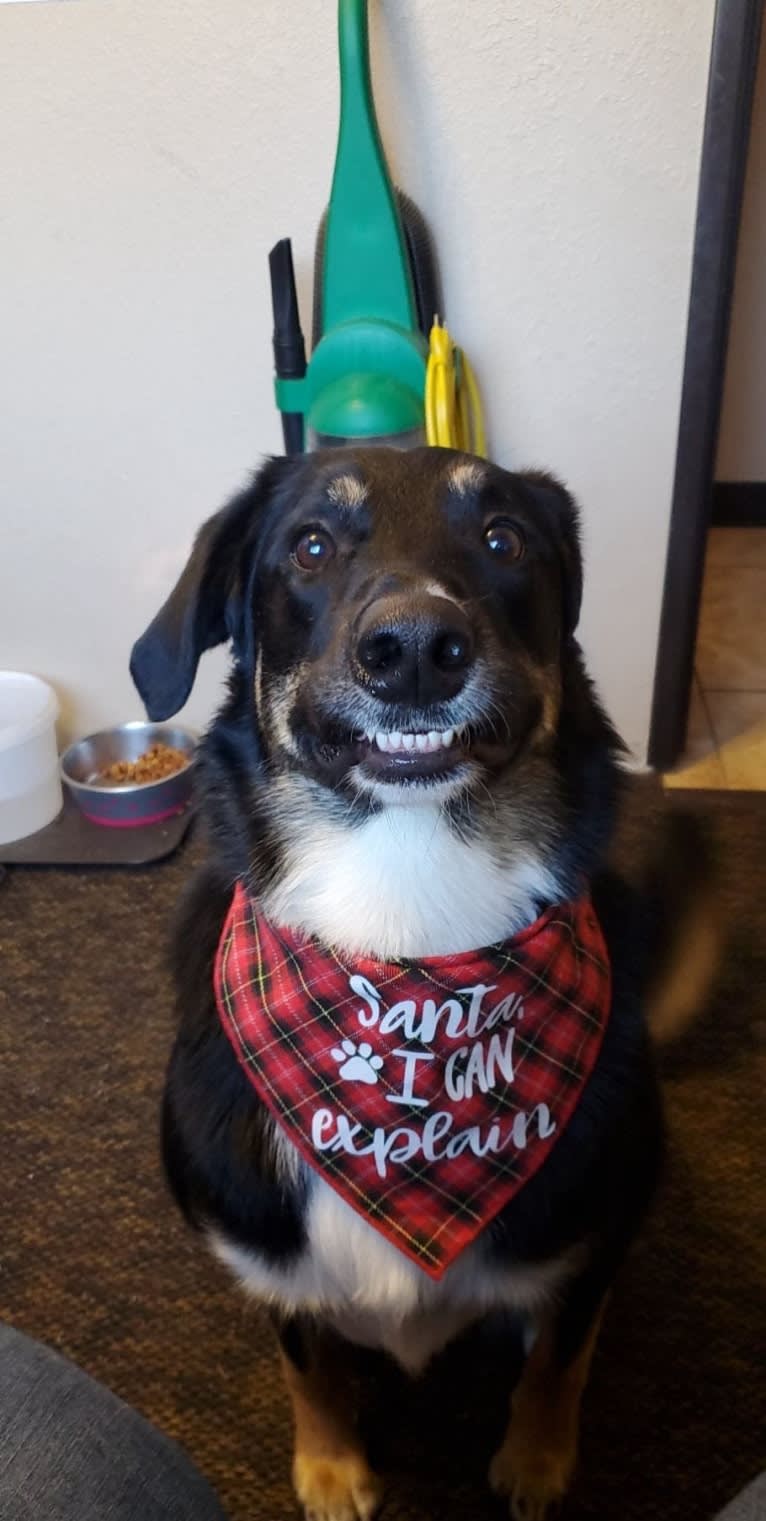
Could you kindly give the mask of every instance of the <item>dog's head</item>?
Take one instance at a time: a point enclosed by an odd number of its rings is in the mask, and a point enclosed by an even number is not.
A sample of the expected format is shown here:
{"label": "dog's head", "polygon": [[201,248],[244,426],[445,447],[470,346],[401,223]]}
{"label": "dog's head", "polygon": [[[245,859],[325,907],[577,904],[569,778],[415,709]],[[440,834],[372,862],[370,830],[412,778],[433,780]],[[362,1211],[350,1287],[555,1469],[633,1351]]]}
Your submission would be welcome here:
{"label": "dog's head", "polygon": [[349,448],[267,463],[251,487],[203,526],[179,583],[134,650],[130,669],[151,717],[160,719],[177,711],[189,695],[202,651],[231,639],[239,683],[266,767],[299,772],[327,789],[379,803],[452,798],[509,771],[521,753],[551,745],[560,714],[562,656],[578,620],[582,579],[575,506],[563,487],[544,474],[515,475],[466,455],[438,449]]}

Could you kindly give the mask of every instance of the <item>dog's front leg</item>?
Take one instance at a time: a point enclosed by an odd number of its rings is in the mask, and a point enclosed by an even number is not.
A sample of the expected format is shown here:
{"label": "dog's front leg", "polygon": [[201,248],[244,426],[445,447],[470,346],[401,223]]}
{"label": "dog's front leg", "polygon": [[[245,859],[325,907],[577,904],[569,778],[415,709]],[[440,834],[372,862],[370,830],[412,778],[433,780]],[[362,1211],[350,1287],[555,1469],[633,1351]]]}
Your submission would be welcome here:
{"label": "dog's front leg", "polygon": [[540,1320],[536,1338],[511,1399],[510,1420],[504,1440],[490,1466],[490,1483],[495,1491],[509,1498],[513,1521],[544,1521],[549,1506],[562,1499],[569,1486],[577,1460],[580,1402],[589,1371],[605,1303],[605,1285],[587,1277],[573,1284],[563,1305]]}
{"label": "dog's front leg", "polygon": [[382,1499],[382,1486],[370,1467],[356,1429],[351,1382],[341,1344],[319,1326],[291,1318],[277,1325],[283,1374],[292,1405],[295,1430],[293,1469],[293,1484],[308,1521],[371,1521]]}

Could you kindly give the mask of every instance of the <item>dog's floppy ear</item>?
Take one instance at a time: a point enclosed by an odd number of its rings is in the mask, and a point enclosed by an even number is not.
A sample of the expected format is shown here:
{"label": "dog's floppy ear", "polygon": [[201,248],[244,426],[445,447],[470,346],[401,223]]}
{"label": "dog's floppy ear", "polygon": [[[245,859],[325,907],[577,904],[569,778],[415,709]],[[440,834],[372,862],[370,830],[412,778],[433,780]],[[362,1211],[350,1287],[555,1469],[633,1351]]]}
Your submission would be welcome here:
{"label": "dog's floppy ear", "polygon": [[241,635],[244,596],[260,515],[287,463],[277,458],[267,463],[250,486],[206,522],[197,534],[188,562],[163,606],[133,648],[130,663],[130,673],[152,721],[168,719],[182,707],[191,692],[201,653],[232,638],[237,646]]}
{"label": "dog's floppy ear", "polygon": [[535,501],[544,511],[559,549],[562,569],[562,587],[565,635],[572,635],[578,623],[583,592],[583,569],[577,505],[568,491],[555,477],[547,472],[533,470],[525,472],[521,478],[532,490]]}

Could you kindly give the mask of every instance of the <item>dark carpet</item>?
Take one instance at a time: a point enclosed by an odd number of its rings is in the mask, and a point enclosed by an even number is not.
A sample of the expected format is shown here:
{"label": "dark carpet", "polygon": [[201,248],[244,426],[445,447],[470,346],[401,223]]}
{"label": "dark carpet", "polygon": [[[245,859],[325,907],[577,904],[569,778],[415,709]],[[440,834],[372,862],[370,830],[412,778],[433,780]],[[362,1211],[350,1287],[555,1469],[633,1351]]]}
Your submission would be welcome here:
{"label": "dark carpet", "polygon": [[[184,1444],[217,1489],[233,1521],[279,1521],[296,1515],[288,1481],[289,1427],[268,1326],[184,1228],[165,1194],[157,1156],[157,1110],[173,1019],[163,955],[169,912],[200,848],[193,839],[171,863],[133,872],[10,869],[0,889],[0,1317],[65,1352]],[[585,1404],[581,1472],[564,1513],[566,1521],[704,1521],[752,1477],[765,1461],[759,1362],[763,1347],[763,1047],[766,1030],[766,795],[704,794],[690,804],[709,813],[722,844],[722,893],[731,931],[726,967],[712,1006],[677,1050],[662,1058],[672,1154],[663,1194],[613,1293]],[[504,1378],[492,1340],[471,1336],[438,1360],[424,1379],[411,1386],[380,1358],[362,1388],[375,1458],[390,1477],[385,1521],[489,1521],[506,1513],[485,1491],[483,1474],[504,1420]],[[638,791],[626,829],[629,849],[651,834],[658,806],[653,791]]]}

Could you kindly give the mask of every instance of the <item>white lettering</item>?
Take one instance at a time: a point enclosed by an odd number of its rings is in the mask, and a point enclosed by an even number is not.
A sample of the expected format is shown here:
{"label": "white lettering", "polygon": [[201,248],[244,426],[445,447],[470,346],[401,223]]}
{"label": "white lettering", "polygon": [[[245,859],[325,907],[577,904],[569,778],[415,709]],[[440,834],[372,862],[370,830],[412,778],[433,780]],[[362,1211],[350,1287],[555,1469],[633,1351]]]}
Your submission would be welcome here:
{"label": "white lettering", "polygon": [[503,1147],[503,1142],[501,1136],[500,1126],[495,1123],[490,1126],[486,1138],[482,1141],[480,1127],[472,1127],[470,1133],[470,1150],[479,1158],[483,1158],[488,1152],[499,1152]]}
{"label": "white lettering", "polygon": [[450,1099],[456,1102],[471,1099],[476,1086],[483,1095],[492,1091],[501,1079],[506,1083],[514,1082],[513,1051],[515,1029],[511,1028],[504,1036],[497,1034],[491,1037],[486,1050],[482,1042],[475,1043],[471,1048],[463,1046],[452,1052],[445,1063],[444,1076],[445,1092]]}
{"label": "white lettering", "polygon": [[483,1028],[480,1024],[480,1018],[482,1011],[482,1003],[485,996],[495,990],[495,985],[478,984],[474,987],[459,990],[461,996],[470,996],[470,1002],[465,1033],[472,1039],[483,1033],[483,1029],[488,1027],[492,1014],[488,1015]]}
{"label": "white lettering", "polygon": [[420,1142],[416,1131],[403,1126],[388,1133],[383,1127],[376,1127],[370,1147],[365,1150],[372,1150],[378,1175],[382,1178],[387,1177],[387,1163],[389,1159],[394,1162],[405,1162],[417,1152]]}
{"label": "white lettering", "polygon": [[427,1162],[438,1162],[445,1158],[455,1160],[469,1151],[479,1159],[491,1153],[500,1153],[511,1145],[523,1152],[535,1137],[544,1140],[554,1133],[556,1125],[546,1104],[540,1103],[530,1112],[518,1112],[509,1131],[494,1121],[485,1130],[479,1124],[455,1132],[455,1116],[445,1110],[438,1111],[427,1119],[421,1131],[411,1126],[398,1127],[389,1131],[385,1126],[377,1126],[362,1142],[363,1126],[350,1123],[347,1116],[322,1107],[312,1115],[311,1128],[312,1143],[317,1151],[344,1152],[351,1156],[373,1156],[378,1177],[387,1178],[390,1165],[401,1166],[420,1156]]}
{"label": "white lettering", "polygon": [[389,1147],[390,1160],[394,1163],[405,1163],[418,1153],[421,1145],[421,1138],[415,1130],[407,1127],[401,1127],[393,1133],[392,1139],[398,1143]]}
{"label": "white lettering", "polygon": [[335,1141],[331,1143],[330,1149],[334,1151],[343,1150],[357,1154],[364,1154],[368,1148],[362,1147],[357,1149],[354,1144],[356,1137],[362,1133],[364,1127],[359,1123],[351,1123],[346,1115],[338,1114],[336,1121],[337,1136]]}
{"label": "white lettering", "polygon": [[406,1040],[419,1040],[425,1045],[432,1044],[442,1024],[447,1038],[453,1040],[467,1037],[472,1041],[499,1025],[525,1016],[521,994],[508,993],[490,1010],[485,1009],[486,998],[496,990],[496,985],[481,984],[456,990],[455,994],[438,1006],[432,997],[425,998],[420,1009],[415,999],[402,999],[386,1009],[380,992],[365,976],[355,973],[349,979],[350,991],[364,1000],[367,1007],[356,1010],[359,1023],[365,1030],[377,1026],[382,1034],[389,1035],[401,1030]]}
{"label": "white lettering", "polygon": [[445,1154],[448,1159],[454,1160],[461,1156],[470,1147],[471,1137],[471,1130],[465,1130],[452,1137],[445,1148]]}
{"label": "white lettering", "polygon": [[491,1012],[488,1017],[484,1029],[488,1031],[494,1029],[496,1025],[502,1022],[508,1023],[512,1019],[522,1020],[524,1016],[524,1008],[522,996],[518,994],[509,994],[500,1001]]}
{"label": "white lettering", "polygon": [[379,1026],[381,1034],[391,1034],[403,1028],[407,1039],[415,1039],[415,1023],[416,1007],[413,1000],[403,1000],[394,1005],[383,1015]]}
{"label": "white lettering", "polygon": [[485,1079],[484,1054],[481,1042],[477,1042],[471,1050],[466,1068],[465,1079],[465,1098],[469,1101],[472,1097],[475,1083],[483,1093],[487,1091]]}
{"label": "white lettering", "polygon": [[486,1086],[482,1088],[482,1092],[488,1092],[493,1090],[497,1084],[496,1068],[498,1068],[505,1082],[509,1084],[514,1082],[513,1049],[516,1030],[512,1028],[505,1034],[505,1041],[500,1034],[493,1035],[490,1039],[486,1062]]}
{"label": "white lettering", "polygon": [[540,1103],[529,1113],[520,1110],[515,1117],[512,1128],[511,1137],[514,1146],[519,1150],[525,1150],[527,1145],[527,1139],[529,1128],[534,1120],[537,1119],[537,1134],[540,1139],[546,1139],[556,1130],[556,1122],[552,1120],[548,1106],[544,1103]]}
{"label": "white lettering", "polygon": [[354,994],[365,999],[370,1006],[369,1011],[357,1010],[357,1016],[360,1024],[365,1028],[374,1027],[378,1022],[380,1010],[380,1000],[376,989],[364,976],[355,974],[349,978],[349,987]]}
{"label": "white lettering", "polygon": [[435,1058],[433,1052],[402,1049],[398,1048],[391,1053],[405,1062],[405,1068],[402,1093],[396,1094],[386,1093],[385,1098],[393,1103],[424,1107],[428,1105],[428,1099],[414,1096],[414,1084],[418,1061],[432,1062]]}
{"label": "white lettering", "polygon": [[445,1001],[437,1012],[437,1023],[446,1012],[446,1033],[449,1039],[458,1039],[465,1033],[466,1025],[466,1017],[464,1008],[457,997]]}
{"label": "white lettering", "polygon": [[439,1111],[428,1118],[423,1129],[422,1145],[424,1160],[431,1162],[439,1160],[442,1154],[436,1151],[436,1145],[450,1130],[452,1126],[452,1118],[447,1111]]}
{"label": "white lettering", "polygon": [[465,1096],[465,1080],[464,1073],[457,1069],[458,1063],[466,1058],[469,1049],[466,1045],[450,1054],[445,1065],[445,1091],[450,1099],[457,1102],[462,1101]]}
{"label": "white lettering", "polygon": [[333,1128],[334,1118],[331,1110],[323,1108],[316,1111],[312,1117],[311,1132],[312,1144],[316,1150],[321,1151],[327,1150],[332,1143],[332,1139],[326,1139],[327,1132]]}
{"label": "white lettering", "polygon": [[438,1025],[438,1019],[437,1006],[435,1000],[431,998],[426,998],[423,1003],[422,1016],[419,1037],[425,1045],[430,1045],[435,1037]]}

